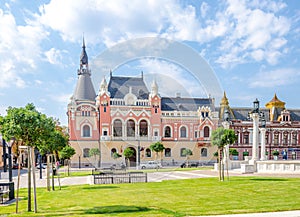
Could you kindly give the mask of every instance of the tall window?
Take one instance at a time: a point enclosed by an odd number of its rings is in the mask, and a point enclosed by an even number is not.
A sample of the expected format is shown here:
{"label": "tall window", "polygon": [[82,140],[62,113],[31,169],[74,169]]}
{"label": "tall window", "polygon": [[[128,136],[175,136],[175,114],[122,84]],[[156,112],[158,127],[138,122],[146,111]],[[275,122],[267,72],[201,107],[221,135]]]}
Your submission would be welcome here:
{"label": "tall window", "polygon": [[171,137],[171,128],[168,126],[166,126],[164,132],[164,137],[169,137],[167,138]]}
{"label": "tall window", "polygon": [[82,135],[84,137],[90,137],[90,127],[88,125],[84,125],[82,129],[83,130]]}
{"label": "tall window", "polygon": [[246,132],[243,136],[243,144],[249,144],[249,134],[247,133]]}
{"label": "tall window", "polygon": [[288,143],[288,134],[286,131],[283,135],[283,145],[287,145]]}
{"label": "tall window", "polygon": [[165,157],[171,157],[171,149],[170,148],[166,148],[165,151]]}
{"label": "tall window", "polygon": [[182,157],[186,157],[186,151],[185,153],[186,148],[181,148],[180,151],[180,156]]}
{"label": "tall window", "polygon": [[184,126],[180,128],[180,137],[182,138],[186,138],[187,137],[187,133],[186,126],[185,128]]}
{"label": "tall window", "polygon": [[278,145],[279,143],[279,135],[277,131],[274,135],[274,145]]}
{"label": "tall window", "polygon": [[145,151],[146,157],[151,157],[151,151],[148,147]]}
{"label": "tall window", "polygon": [[148,125],[147,121],[143,120],[139,122],[141,123],[139,125],[140,129],[140,136],[147,136],[148,134]]}
{"label": "tall window", "polygon": [[292,136],[292,144],[295,145],[297,144],[297,133],[293,133]]}
{"label": "tall window", "polygon": [[207,148],[202,148],[201,151],[201,157],[207,157]]}
{"label": "tall window", "polygon": [[83,151],[83,157],[85,158],[89,157],[89,153],[90,149],[88,148],[84,148]]}
{"label": "tall window", "polygon": [[113,124],[113,136],[116,137],[122,137],[122,124],[121,120],[118,119],[114,121]]}
{"label": "tall window", "polygon": [[128,120],[127,123],[127,137],[134,137],[135,135],[135,122],[132,120]]}
{"label": "tall window", "polygon": [[117,152],[116,148],[112,148],[111,151],[111,157],[113,157],[113,154]]}
{"label": "tall window", "polygon": [[210,136],[210,130],[208,126],[205,126],[204,129],[204,137],[207,138]]}

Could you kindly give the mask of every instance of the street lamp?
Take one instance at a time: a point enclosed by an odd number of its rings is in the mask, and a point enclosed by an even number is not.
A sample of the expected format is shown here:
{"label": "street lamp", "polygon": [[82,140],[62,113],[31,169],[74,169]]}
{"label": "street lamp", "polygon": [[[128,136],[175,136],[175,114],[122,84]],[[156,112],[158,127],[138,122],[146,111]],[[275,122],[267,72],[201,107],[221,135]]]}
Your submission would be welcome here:
{"label": "street lamp", "polygon": [[3,160],[3,172],[7,172],[7,165],[6,161],[7,157],[6,150],[6,142],[2,135],[0,135],[0,140],[2,140],[3,154],[2,156]]}
{"label": "street lamp", "polygon": [[12,182],[12,158],[11,156],[12,154],[11,150],[12,148],[13,143],[14,145],[15,139],[13,136],[8,144],[7,143],[8,149],[8,158],[9,174],[9,182]]}
{"label": "street lamp", "polygon": [[259,131],[259,115],[260,117],[259,110],[259,102],[257,98],[256,99],[253,103],[253,109],[250,115],[250,116],[253,120],[253,140],[252,151],[252,155],[251,164],[254,164],[258,159],[258,155]]}
{"label": "street lamp", "polygon": [[253,103],[253,107],[254,107],[253,113],[259,113],[259,102],[257,98],[256,99]]}
{"label": "street lamp", "polygon": [[264,117],[264,113],[260,111],[258,98],[253,102],[253,109],[251,113],[250,112],[250,116],[253,120],[253,137],[252,156],[251,163],[255,163],[256,160],[258,160],[258,155],[259,135],[259,121],[261,121],[261,126],[262,126],[261,130],[262,134],[261,143],[262,144],[261,151],[261,160],[265,160],[265,147],[262,146],[265,146],[265,130],[266,122]]}

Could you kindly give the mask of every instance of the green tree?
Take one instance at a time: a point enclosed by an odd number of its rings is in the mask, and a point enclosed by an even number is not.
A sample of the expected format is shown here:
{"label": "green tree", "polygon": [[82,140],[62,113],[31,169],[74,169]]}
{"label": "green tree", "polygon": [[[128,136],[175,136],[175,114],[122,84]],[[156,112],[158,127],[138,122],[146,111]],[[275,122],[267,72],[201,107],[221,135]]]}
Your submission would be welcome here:
{"label": "green tree", "polygon": [[116,160],[120,158],[121,157],[123,156],[119,154],[120,153],[114,152],[112,156],[114,160],[115,159]]}
{"label": "green tree", "polygon": [[34,184],[34,211],[37,212],[36,194],[35,177],[35,172],[36,171],[31,170],[33,160],[30,158],[34,158],[33,152],[32,150],[36,147],[38,147],[45,143],[49,138],[55,127],[55,124],[52,118],[49,118],[45,115],[37,111],[33,104],[28,104],[24,107],[18,108],[9,107],[7,110],[7,115],[3,117],[0,117],[0,129],[1,133],[6,140],[10,140],[13,136],[17,140],[19,145],[26,146],[28,147],[28,211],[31,211],[31,171],[32,171]]}
{"label": "green tree", "polygon": [[220,127],[218,128],[212,132],[212,136],[211,138],[212,144],[218,147],[218,151],[219,173],[219,177],[220,181],[224,181],[224,163],[221,159],[221,155],[223,158],[224,151],[224,147],[227,145],[233,144],[237,139],[237,137],[235,134],[234,130],[230,129],[225,129],[222,127]]}
{"label": "green tree", "polygon": [[131,148],[127,147],[124,151],[123,156],[124,154],[125,159],[127,159],[127,166],[130,167],[130,159],[134,154],[134,152]]}
{"label": "green tree", "polygon": [[238,149],[230,148],[229,150],[229,154],[233,156],[236,156],[240,153],[236,150]]}
{"label": "green tree", "polygon": [[[150,149],[155,152],[156,152],[156,159],[157,161],[158,153],[162,153],[165,148],[163,144],[162,143],[158,141],[159,142],[154,143],[150,145]],[[162,157],[161,155],[161,159],[162,161]]]}
{"label": "green tree", "polygon": [[183,155],[186,156],[186,167],[189,167],[189,157],[193,155],[193,152],[189,149],[184,149],[183,151]]}
{"label": "green tree", "polygon": [[74,148],[68,145],[64,147],[63,148],[62,150],[58,152],[59,156],[59,158],[64,160],[65,163],[66,160],[67,162],[66,164],[64,163],[64,165],[68,164],[67,165],[68,169],[68,176],[69,176],[70,160],[70,158],[74,155],[75,155],[76,152]]}
{"label": "green tree", "polygon": [[97,156],[99,156],[99,161],[100,159],[100,150],[97,148],[91,148],[89,151],[89,157],[94,157],[95,163],[96,166],[97,164]]}

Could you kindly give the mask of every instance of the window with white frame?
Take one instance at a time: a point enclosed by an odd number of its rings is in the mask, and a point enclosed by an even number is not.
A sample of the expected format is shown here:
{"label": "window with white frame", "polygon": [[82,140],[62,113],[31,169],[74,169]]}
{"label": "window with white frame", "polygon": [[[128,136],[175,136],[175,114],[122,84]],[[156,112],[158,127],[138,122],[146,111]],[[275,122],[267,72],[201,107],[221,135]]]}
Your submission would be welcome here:
{"label": "window with white frame", "polygon": [[187,136],[187,130],[185,126],[182,126],[180,129],[180,137],[182,138],[186,138]]}
{"label": "window with white frame", "polygon": [[207,126],[205,126],[204,129],[204,138],[208,138],[210,135],[210,128]]}
{"label": "window with white frame", "polygon": [[90,127],[89,125],[84,125],[82,128],[82,136],[85,137],[90,137],[91,136]]}
{"label": "window with white frame", "polygon": [[171,127],[170,126],[166,126],[164,132],[164,137],[170,138],[171,136]]}

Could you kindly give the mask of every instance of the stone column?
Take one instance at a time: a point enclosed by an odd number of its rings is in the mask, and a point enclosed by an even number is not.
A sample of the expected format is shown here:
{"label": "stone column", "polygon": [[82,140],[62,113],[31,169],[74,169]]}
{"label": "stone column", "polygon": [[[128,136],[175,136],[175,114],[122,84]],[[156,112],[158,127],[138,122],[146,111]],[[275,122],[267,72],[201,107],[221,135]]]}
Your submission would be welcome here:
{"label": "stone column", "polygon": [[[224,147],[225,151],[223,161],[226,169],[227,167],[228,165],[228,169],[231,169],[231,164],[229,156],[229,146],[231,145],[227,145]],[[230,124],[229,121],[226,121],[222,122],[222,124],[223,125],[224,129],[229,129]]]}
{"label": "stone column", "polygon": [[253,120],[253,139],[252,143],[253,141],[252,152],[252,157],[251,162],[254,162],[258,160],[258,152],[259,136],[259,126],[258,128],[259,122],[259,114],[257,113],[252,113],[251,116]]}
{"label": "stone column", "polygon": [[261,134],[261,156],[260,160],[262,161],[266,160],[266,155],[265,150],[266,142],[265,138],[266,130],[265,128],[261,128],[260,130]]}

